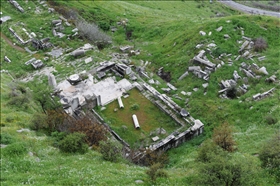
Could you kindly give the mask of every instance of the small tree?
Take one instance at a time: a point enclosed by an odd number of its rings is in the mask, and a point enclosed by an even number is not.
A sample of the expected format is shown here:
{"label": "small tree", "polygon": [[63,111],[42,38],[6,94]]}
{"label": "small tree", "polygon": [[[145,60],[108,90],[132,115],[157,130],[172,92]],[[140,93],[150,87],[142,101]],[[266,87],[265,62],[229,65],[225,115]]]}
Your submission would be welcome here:
{"label": "small tree", "polygon": [[86,136],[85,141],[91,146],[93,145],[98,146],[100,141],[106,141],[108,132],[106,127],[104,125],[100,124],[95,121],[93,121],[88,117],[84,117],[84,118],[70,121],[71,123],[68,129],[71,132],[79,132],[85,134]]}
{"label": "small tree", "polygon": [[60,141],[58,145],[60,150],[63,152],[70,153],[80,153],[84,154],[88,150],[88,146],[85,141],[85,135],[80,133],[74,132],[76,133],[73,133],[69,134]]}
{"label": "small tree", "polygon": [[236,144],[233,138],[232,133],[232,128],[228,125],[230,124],[224,123],[219,127],[214,129],[213,135],[212,138],[215,144],[216,144],[225,150],[229,152],[233,152],[235,150],[235,146]]}
{"label": "small tree", "polygon": [[271,174],[275,175],[277,181],[280,182],[280,132],[271,139],[265,143],[260,152],[259,157],[262,162],[262,167],[267,169]]}

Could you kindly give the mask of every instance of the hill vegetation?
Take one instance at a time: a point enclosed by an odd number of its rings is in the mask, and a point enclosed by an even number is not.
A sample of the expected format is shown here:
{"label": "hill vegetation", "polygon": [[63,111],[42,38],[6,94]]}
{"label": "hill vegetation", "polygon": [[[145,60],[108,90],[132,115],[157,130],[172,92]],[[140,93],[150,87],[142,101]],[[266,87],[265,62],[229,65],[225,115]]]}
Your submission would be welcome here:
{"label": "hill vegetation", "polygon": [[[107,35],[112,38],[112,42],[87,53],[95,58],[95,63],[110,59],[111,54],[119,51],[119,46],[130,45],[140,50],[140,54],[130,57],[133,65],[141,65],[141,61],[151,61],[146,70],[153,78],[161,83],[157,88],[160,93],[165,81],[156,75],[159,68],[163,67],[164,71],[170,73],[170,82],[179,89],[168,94],[178,94],[182,91],[193,93],[189,96],[184,96],[182,100],[173,98],[175,102],[189,111],[193,117],[201,120],[204,124],[204,134],[166,152],[168,159],[164,164],[153,164],[150,168],[135,165],[125,159],[113,156],[108,152],[106,144],[100,147],[95,143],[88,151],[83,134],[75,133],[71,135],[54,132],[41,127],[34,131],[34,118],[39,115],[45,115],[44,111],[56,106],[43,101],[47,97],[40,97],[49,93],[51,89],[47,87],[48,81],[45,75],[36,75],[37,70],[23,64],[32,57],[44,58],[49,50],[39,51],[33,55],[14,47],[17,42],[8,29],[11,26],[23,22],[25,28],[29,31],[50,39],[55,46],[66,48],[77,48],[90,41],[86,37],[64,38],[59,39],[51,34],[51,20],[58,18],[59,14],[46,12],[38,1],[19,2],[26,12],[22,14],[6,1],[1,1],[1,10],[4,15],[9,15],[13,18],[1,25],[1,185],[33,184],[38,185],[134,185],[139,182],[145,185],[279,185],[279,144],[280,110],[279,103],[280,99],[279,82],[270,83],[264,80],[274,74],[278,81],[280,77],[279,62],[279,35],[280,23],[278,19],[272,17],[245,15],[226,7],[218,2],[198,1],[122,1],[57,1],[49,0],[48,4],[61,14],[74,11],[88,23],[96,25]],[[221,80],[231,79],[234,70],[239,71],[242,62],[250,64],[257,63],[258,67],[265,66],[270,75],[263,75],[258,79],[248,79],[249,88],[247,92],[232,99],[221,98],[218,93]],[[222,53],[232,54],[221,59],[228,63],[228,58],[235,62],[231,65],[224,65],[211,74],[206,91],[201,86],[205,81],[191,74],[181,80],[177,79],[193,64],[192,59],[203,49],[207,50],[208,43],[214,43],[218,46],[211,51],[213,63],[218,64]],[[69,56],[62,59],[48,59],[45,63],[47,68],[55,67],[58,81],[72,74],[85,70],[90,70],[92,66],[88,64],[81,64],[72,65],[75,58]],[[260,38],[268,44],[263,50],[257,51],[252,60],[241,57],[237,60],[233,56],[238,56],[242,38],[241,27],[245,36],[255,40]],[[269,97],[256,101],[252,100],[253,95],[267,91],[273,87],[277,88]],[[66,27],[64,32],[69,34],[74,27],[74,20],[71,27]],[[36,7],[42,8],[41,14],[35,14]],[[4,56],[8,56],[12,62],[4,62]],[[260,56],[266,56],[265,60],[256,60]],[[199,35],[199,31],[204,31],[206,36]],[[44,123],[41,116],[36,122]],[[224,28],[219,32],[215,30],[220,26]],[[229,39],[225,40],[224,34],[230,35]],[[207,58],[212,59],[209,52]],[[67,147],[71,143],[72,150]],[[201,43],[201,48],[195,47]],[[192,90],[198,87],[198,91]],[[30,81],[25,80],[32,77]]]}

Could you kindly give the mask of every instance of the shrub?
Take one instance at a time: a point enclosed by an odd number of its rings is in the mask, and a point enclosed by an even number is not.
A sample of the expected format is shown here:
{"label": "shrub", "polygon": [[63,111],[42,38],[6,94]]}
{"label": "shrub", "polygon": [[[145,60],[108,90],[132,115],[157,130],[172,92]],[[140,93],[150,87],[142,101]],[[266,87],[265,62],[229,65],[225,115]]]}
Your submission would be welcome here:
{"label": "shrub", "polygon": [[198,156],[197,156],[196,160],[202,162],[210,162],[212,158],[220,154],[224,154],[223,149],[218,146],[210,139],[202,143],[198,152]]}
{"label": "shrub", "polygon": [[108,141],[101,141],[99,145],[100,149],[100,153],[102,154],[104,160],[113,162],[117,162],[120,159],[121,155],[122,148],[121,144],[116,141],[110,140],[106,140]]}
{"label": "shrub", "polygon": [[84,118],[77,120],[69,121],[71,122],[67,125],[70,125],[68,129],[66,129],[66,131],[75,132],[79,132],[85,134],[86,136],[85,140],[90,146],[94,145],[98,146],[100,141],[105,141],[107,138],[107,129],[103,126],[105,125],[100,124],[95,121],[93,121],[88,117],[84,117]]}
{"label": "shrub", "polygon": [[146,153],[145,157],[137,164],[140,164],[146,166],[150,166],[156,164],[156,163],[160,163],[162,165],[167,164],[169,162],[169,158],[167,154],[163,151],[155,151],[147,150]]}
{"label": "shrub", "polygon": [[267,169],[270,173],[275,175],[278,182],[280,182],[280,142],[279,144],[280,138],[280,133],[277,133],[274,137],[265,143],[260,152],[259,157],[262,163],[262,167]]}
{"label": "shrub", "polygon": [[265,118],[267,124],[272,125],[276,123],[277,123],[278,119],[277,121],[277,118],[271,115],[267,115]]}
{"label": "shrub", "polygon": [[257,184],[257,176],[256,167],[254,162],[247,158],[237,159],[233,159],[231,155],[230,157],[227,153],[226,155],[218,155],[212,157],[210,162],[207,162],[198,166],[199,176],[197,176],[195,185],[206,185],[210,186],[225,185],[230,185],[234,186],[243,185],[253,185]]}
{"label": "shrub", "polygon": [[262,52],[262,51],[266,50],[267,46],[268,47],[267,43],[264,38],[258,38],[254,40],[254,50],[258,52]]}
{"label": "shrub", "polygon": [[219,127],[214,129],[212,138],[213,138],[214,143],[216,144],[225,150],[229,152],[233,152],[235,150],[235,146],[236,144],[233,138],[232,133],[232,128],[228,125],[230,124],[224,123]]}
{"label": "shrub", "polygon": [[13,122],[14,121],[14,117],[10,116],[7,116],[6,118],[6,122]]}
{"label": "shrub", "polygon": [[98,26],[104,31],[108,31],[110,28],[110,24],[104,21],[100,21],[99,23],[98,21]]}
{"label": "shrub", "polygon": [[47,115],[39,113],[37,113],[33,115],[31,122],[30,128],[33,130],[37,130],[37,131],[42,129],[46,129],[47,127]]}
{"label": "shrub", "polygon": [[168,177],[167,173],[163,170],[162,169],[163,165],[162,167],[162,164],[158,163],[151,165],[149,169],[146,172],[147,176],[148,175],[152,182],[155,182],[158,177]]}
{"label": "shrub", "polygon": [[12,157],[16,156],[20,156],[27,152],[26,145],[26,144],[22,142],[17,142],[19,143],[14,143],[9,145],[5,148],[2,150],[2,154],[5,156],[9,156]]}
{"label": "shrub", "polygon": [[132,105],[131,105],[130,109],[133,110],[139,110],[140,107],[138,103],[137,105],[136,103]]}
{"label": "shrub", "polygon": [[30,99],[29,101],[29,96],[28,96],[25,94],[19,96],[13,97],[9,100],[7,104],[13,106],[24,108],[26,108],[28,103],[29,103]]}
{"label": "shrub", "polygon": [[63,141],[63,138],[68,134],[64,132],[60,132],[56,131],[54,132],[52,132],[51,135],[53,138],[54,139],[53,146],[58,147],[59,147],[59,143],[62,139]]}
{"label": "shrub", "polygon": [[85,142],[85,135],[80,133],[74,132],[76,133],[72,133],[63,138],[58,144],[59,148],[62,152],[69,153],[79,153],[83,154],[87,152],[88,148],[88,146]]}
{"label": "shrub", "polygon": [[0,136],[0,143],[3,144],[10,144],[14,142],[15,141],[13,137],[14,136],[9,135],[11,134],[5,133],[1,133]]}

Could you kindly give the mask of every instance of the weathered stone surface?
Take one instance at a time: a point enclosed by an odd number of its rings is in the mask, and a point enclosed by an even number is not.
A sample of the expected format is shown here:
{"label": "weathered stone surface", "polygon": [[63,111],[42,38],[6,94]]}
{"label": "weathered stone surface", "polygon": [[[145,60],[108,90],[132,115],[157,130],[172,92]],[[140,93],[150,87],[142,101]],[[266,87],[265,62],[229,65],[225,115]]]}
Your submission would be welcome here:
{"label": "weathered stone surface", "polygon": [[26,132],[30,132],[30,130],[26,128],[23,128],[16,131],[19,133]]}
{"label": "weathered stone surface", "polygon": [[271,83],[275,82],[277,77],[275,76],[277,75],[274,75],[270,76],[270,77],[266,79],[266,81]]}
{"label": "weathered stone surface", "polygon": [[268,75],[269,74],[266,69],[266,67],[262,67],[258,69],[258,71],[266,75]]}
{"label": "weathered stone surface", "polygon": [[203,36],[205,36],[207,34],[203,31],[199,31],[199,34]]}
{"label": "weathered stone surface", "polygon": [[223,29],[223,26],[221,26],[217,28],[216,31],[219,32]]}
{"label": "weathered stone surface", "polygon": [[207,88],[209,84],[208,83],[204,83],[203,85],[202,83],[203,88]]}
{"label": "weathered stone surface", "polygon": [[145,182],[141,180],[136,180],[135,183],[138,184],[143,184]]}
{"label": "weathered stone surface", "polygon": [[92,60],[92,57],[87,58],[85,60],[86,65],[87,64],[91,62],[92,62],[93,58]]}
{"label": "weathered stone surface", "polygon": [[230,37],[229,34],[224,34],[224,38],[227,39],[231,38]]}

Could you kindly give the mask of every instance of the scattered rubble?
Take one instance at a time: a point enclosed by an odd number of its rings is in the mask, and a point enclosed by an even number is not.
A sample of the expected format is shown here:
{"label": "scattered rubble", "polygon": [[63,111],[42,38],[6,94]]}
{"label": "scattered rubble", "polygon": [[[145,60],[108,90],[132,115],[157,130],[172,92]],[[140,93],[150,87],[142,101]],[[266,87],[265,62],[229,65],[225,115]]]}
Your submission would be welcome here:
{"label": "scattered rubble", "polygon": [[1,17],[0,20],[0,24],[1,24],[11,19],[11,17],[9,16],[3,16],[5,17]]}
{"label": "scattered rubble", "polygon": [[50,40],[50,38],[45,38],[40,40],[33,38],[32,38],[31,42],[33,47],[37,49],[35,50],[42,50],[47,49],[53,47],[53,44],[49,42]]}
{"label": "scattered rubble", "polygon": [[34,60],[36,61],[32,61],[31,64],[35,69],[36,69],[40,68],[44,66],[43,62],[40,60]]}
{"label": "scattered rubble", "polygon": [[265,80],[267,81],[265,82],[274,83],[275,82],[277,77],[275,76],[277,75],[273,75],[271,76]]}
{"label": "scattered rubble", "polygon": [[263,93],[259,93],[252,96],[253,100],[256,100],[254,101],[262,99],[268,96],[273,93],[273,92],[275,89],[275,87]]}
{"label": "scattered rubble", "polygon": [[9,63],[11,63],[11,60],[6,56],[4,56],[4,60]]}
{"label": "scattered rubble", "polygon": [[216,31],[219,32],[223,29],[223,26],[221,26],[217,28]]}
{"label": "scattered rubble", "polygon": [[207,34],[203,31],[199,31],[199,34],[203,36],[205,36]]}
{"label": "scattered rubble", "polygon": [[16,2],[18,1],[13,0],[9,0],[9,2],[13,5],[15,5],[13,6],[21,12],[24,13],[24,9]]}

